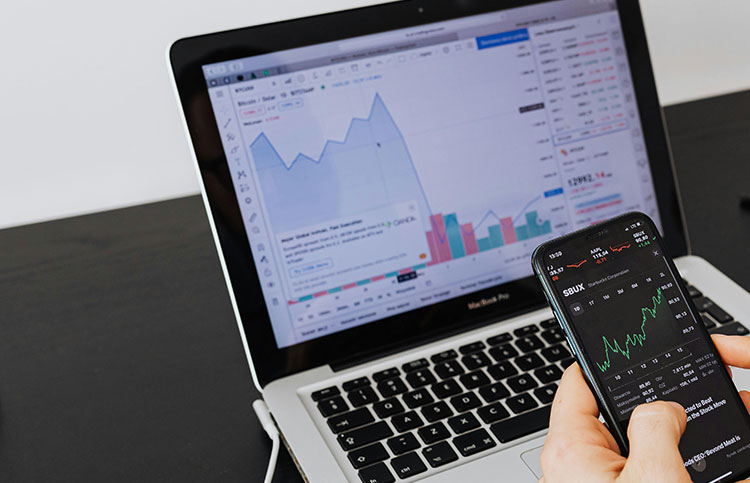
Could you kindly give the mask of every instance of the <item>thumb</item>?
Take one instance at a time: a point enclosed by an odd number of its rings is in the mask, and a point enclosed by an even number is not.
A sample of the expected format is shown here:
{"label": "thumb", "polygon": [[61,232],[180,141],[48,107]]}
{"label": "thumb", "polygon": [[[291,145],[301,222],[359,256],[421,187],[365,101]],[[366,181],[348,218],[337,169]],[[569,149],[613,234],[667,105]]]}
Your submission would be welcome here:
{"label": "thumb", "polygon": [[686,426],[686,414],[684,408],[675,402],[655,402],[637,407],[631,416],[628,431],[630,453],[622,474],[628,474],[628,479],[634,481],[690,481],[689,475],[684,466],[683,458],[679,452],[678,445]]}

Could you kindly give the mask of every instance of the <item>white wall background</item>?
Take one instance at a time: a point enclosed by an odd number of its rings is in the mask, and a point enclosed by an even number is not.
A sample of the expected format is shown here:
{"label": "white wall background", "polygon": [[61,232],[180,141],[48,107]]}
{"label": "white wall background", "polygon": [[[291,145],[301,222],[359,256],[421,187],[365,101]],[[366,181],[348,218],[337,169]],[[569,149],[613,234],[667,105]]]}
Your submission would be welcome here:
{"label": "white wall background", "polygon": [[[165,51],[171,41],[184,36],[377,3],[373,0],[178,0],[148,1],[42,0],[34,2],[6,2],[0,10],[0,208],[0,227],[4,227],[176,197],[196,193],[198,185],[166,68]],[[750,3],[746,0],[642,0],[660,96],[663,105],[750,88]]]}

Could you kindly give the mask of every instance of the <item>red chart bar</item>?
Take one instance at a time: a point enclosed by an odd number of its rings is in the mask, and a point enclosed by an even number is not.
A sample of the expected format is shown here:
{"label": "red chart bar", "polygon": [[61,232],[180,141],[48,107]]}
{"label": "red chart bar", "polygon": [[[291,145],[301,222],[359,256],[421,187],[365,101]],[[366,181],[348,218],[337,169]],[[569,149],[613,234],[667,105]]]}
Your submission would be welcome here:
{"label": "red chart bar", "polygon": [[506,245],[517,241],[515,230],[513,225],[513,221],[511,217],[507,217],[500,220],[500,224],[502,232],[503,240]]}
{"label": "red chart bar", "polygon": [[433,231],[427,231],[426,234],[429,247],[431,256],[431,263],[439,263],[440,259],[436,244],[434,238]]}
{"label": "red chart bar", "polygon": [[461,225],[461,233],[466,255],[470,255],[479,252],[478,247],[474,232],[472,222]]}
{"label": "red chart bar", "polygon": [[442,262],[448,261],[452,259],[452,256],[446,232],[445,223],[442,214],[431,215],[431,221],[433,237],[440,260]]}

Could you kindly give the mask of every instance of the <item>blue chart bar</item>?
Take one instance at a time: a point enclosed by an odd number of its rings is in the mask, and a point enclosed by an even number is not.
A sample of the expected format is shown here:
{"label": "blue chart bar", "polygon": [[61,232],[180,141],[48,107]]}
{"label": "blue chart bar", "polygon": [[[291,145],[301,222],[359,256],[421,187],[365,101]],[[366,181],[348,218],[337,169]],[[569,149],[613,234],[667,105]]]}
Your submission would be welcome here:
{"label": "blue chart bar", "polygon": [[527,222],[527,228],[529,238],[540,235],[539,225],[537,223],[537,211],[532,211],[526,213],[525,217]]}
{"label": "blue chart bar", "polygon": [[492,247],[491,243],[489,238],[483,238],[477,240],[478,248],[480,252],[483,252],[491,249]]}
{"label": "blue chart bar", "polygon": [[476,38],[478,50],[510,44],[529,40],[529,34],[526,28],[516,30],[498,33],[479,37]]}
{"label": "blue chart bar", "polygon": [[517,239],[520,241],[525,240],[529,238],[528,230],[526,225],[522,225],[524,226],[520,226],[516,227],[516,229]]}
{"label": "blue chart bar", "polygon": [[500,225],[493,225],[489,227],[488,226],[488,230],[491,242],[493,249],[504,245],[502,234],[501,230]]}
{"label": "blue chart bar", "polygon": [[460,226],[458,222],[456,213],[444,215],[446,233],[450,247],[451,253],[453,259],[461,258],[465,255],[465,251],[463,245]]}

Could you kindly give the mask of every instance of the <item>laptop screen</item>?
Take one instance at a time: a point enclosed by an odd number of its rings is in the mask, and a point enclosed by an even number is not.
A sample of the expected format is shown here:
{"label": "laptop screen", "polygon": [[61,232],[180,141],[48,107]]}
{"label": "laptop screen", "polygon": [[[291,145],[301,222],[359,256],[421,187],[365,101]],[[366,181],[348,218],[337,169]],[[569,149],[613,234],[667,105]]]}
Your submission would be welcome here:
{"label": "laptop screen", "polygon": [[[647,212],[661,226],[618,13],[614,1],[562,0],[206,65],[203,72],[277,344],[282,348],[532,275],[530,255],[538,243],[630,210]],[[496,301],[483,299],[476,304],[490,304]]]}

